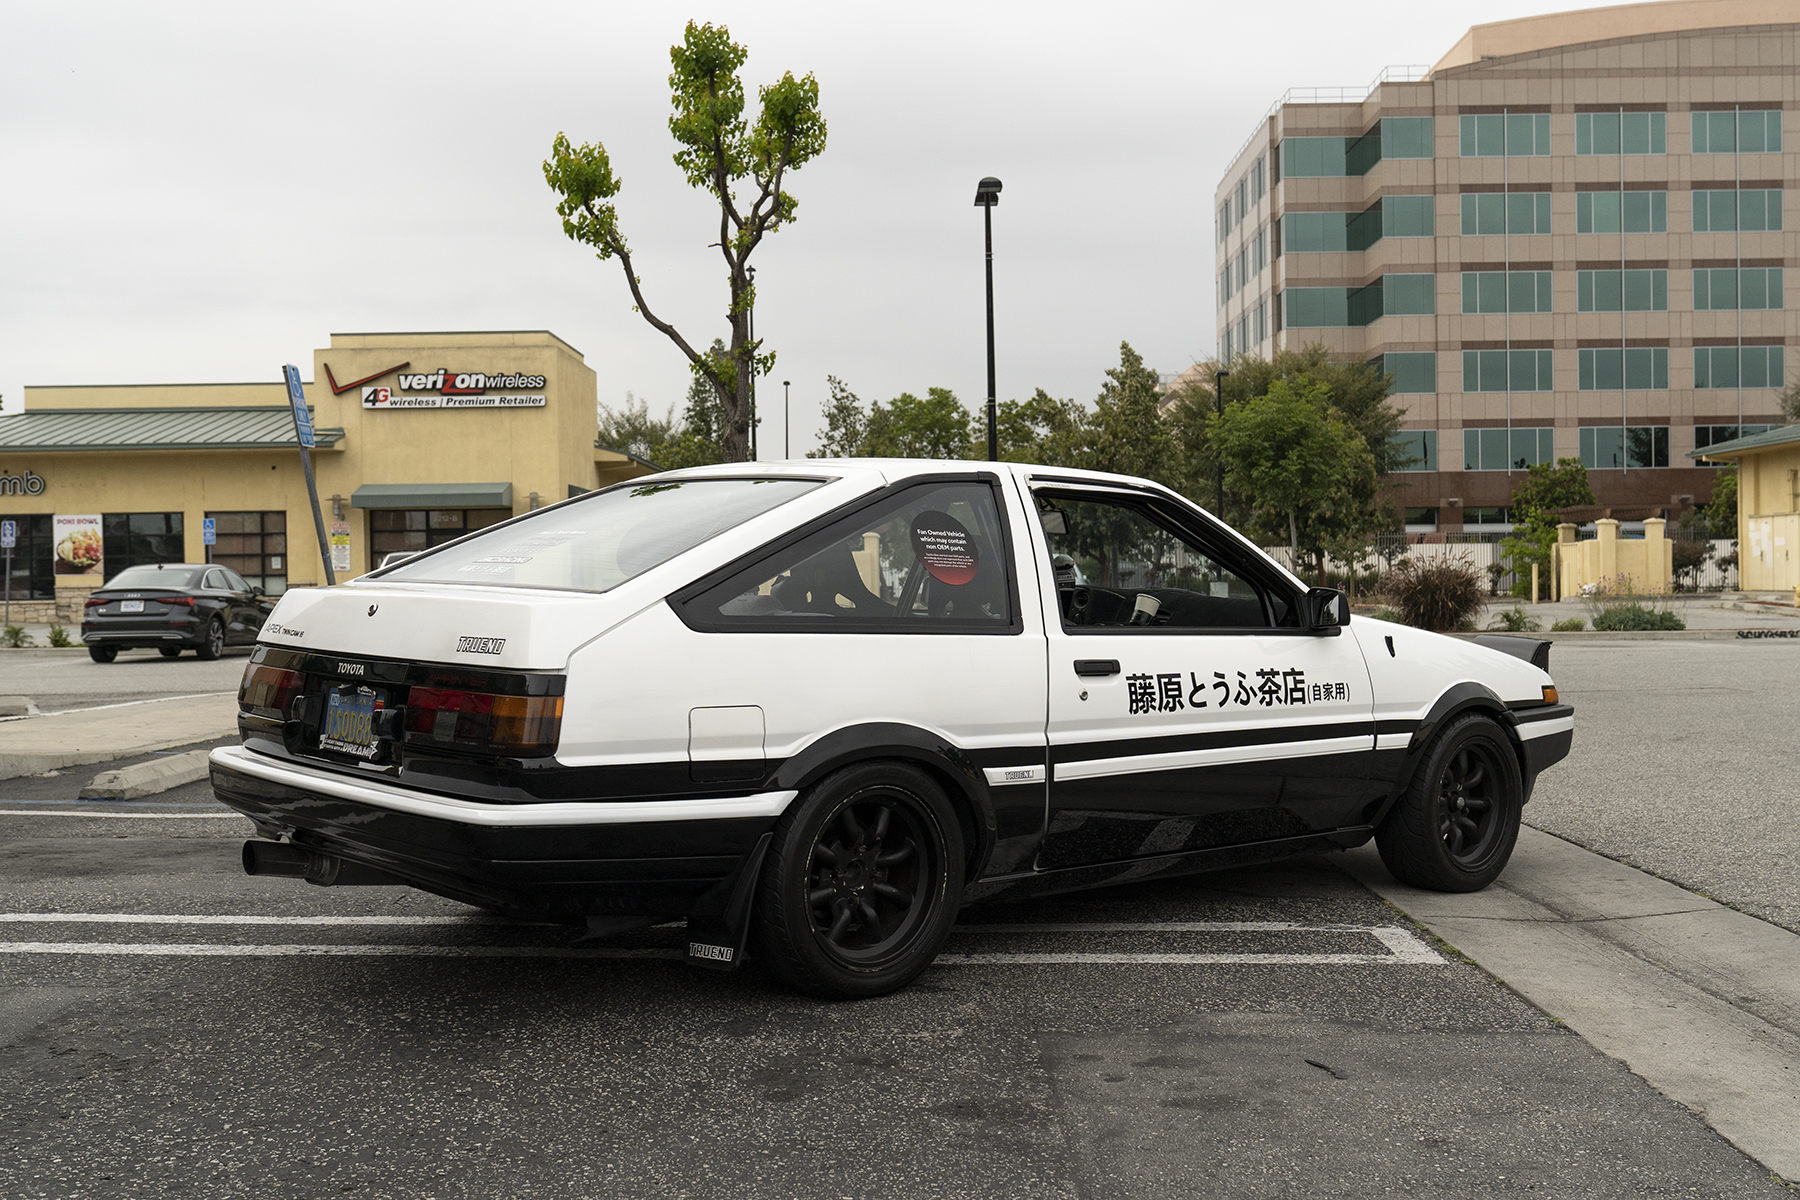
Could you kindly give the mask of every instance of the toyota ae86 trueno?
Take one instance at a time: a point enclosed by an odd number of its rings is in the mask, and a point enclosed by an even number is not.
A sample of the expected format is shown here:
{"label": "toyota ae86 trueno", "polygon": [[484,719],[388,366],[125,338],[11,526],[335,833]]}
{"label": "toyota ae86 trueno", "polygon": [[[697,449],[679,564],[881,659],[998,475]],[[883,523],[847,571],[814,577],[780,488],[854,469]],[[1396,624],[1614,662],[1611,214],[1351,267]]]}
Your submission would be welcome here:
{"label": "toyota ae86 trueno", "polygon": [[240,692],[241,745],[212,753],[212,786],[260,832],[243,850],[246,870],[331,884],[402,883],[516,918],[587,923],[591,937],[686,917],[689,961],[728,969],[750,956],[791,986],[826,997],[866,997],[900,988],[932,963],[962,904],[1231,866],[1375,842],[1401,881],[1451,892],[1483,888],[1504,868],[1537,774],[1569,753],[1574,720],[1546,672],[1548,643],[1495,637],[1486,646],[1350,614],[1341,592],[1307,587],[1238,534],[1168,489],[1141,479],[1010,464],[820,460],[697,468],[639,479],[520,516],[333,589],[290,589],[263,626]]}

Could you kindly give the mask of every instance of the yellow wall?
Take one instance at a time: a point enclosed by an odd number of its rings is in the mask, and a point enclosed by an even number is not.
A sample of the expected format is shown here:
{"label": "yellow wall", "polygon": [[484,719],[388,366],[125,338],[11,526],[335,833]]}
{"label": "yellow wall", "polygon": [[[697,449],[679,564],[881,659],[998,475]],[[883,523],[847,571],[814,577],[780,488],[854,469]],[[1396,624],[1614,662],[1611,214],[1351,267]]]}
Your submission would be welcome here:
{"label": "yellow wall", "polygon": [[[343,428],[346,436],[333,448],[315,450],[313,458],[325,521],[333,520],[332,495],[337,494],[351,533],[351,576],[368,569],[368,510],[352,509],[351,496],[362,484],[512,483],[514,513],[528,511],[534,491],[543,506],[568,498],[570,484],[587,489],[648,473],[648,469],[620,455],[597,449],[596,377],[579,352],[546,331],[484,333],[333,334],[330,347],[314,351],[314,381],[305,387],[315,428]],[[156,451],[7,453],[3,466],[10,471],[32,470],[47,481],[42,495],[0,497],[7,513],[184,512],[187,559],[205,561],[201,521],[208,511],[286,511],[290,587],[325,582],[297,449],[273,450]],[[408,373],[436,371],[545,375],[544,408],[366,410],[360,385],[335,394],[327,382],[327,363],[340,386],[406,363]],[[275,383],[26,388],[27,413],[54,409],[286,405],[285,388]],[[95,577],[58,577],[59,589],[96,586]],[[396,386],[390,371],[368,385]]]}
{"label": "yellow wall", "polygon": [[1585,585],[1592,584],[1614,593],[1661,594],[1671,591],[1673,578],[1672,545],[1665,535],[1665,521],[1659,518],[1646,519],[1643,539],[1620,539],[1617,521],[1606,517],[1596,522],[1598,537],[1578,542],[1576,525],[1564,523],[1558,527],[1557,562],[1559,597],[1576,598]]}
{"label": "yellow wall", "polygon": [[1787,443],[1743,454],[1739,460],[1739,544],[1740,588],[1746,591],[1789,591],[1800,586],[1800,443]]}

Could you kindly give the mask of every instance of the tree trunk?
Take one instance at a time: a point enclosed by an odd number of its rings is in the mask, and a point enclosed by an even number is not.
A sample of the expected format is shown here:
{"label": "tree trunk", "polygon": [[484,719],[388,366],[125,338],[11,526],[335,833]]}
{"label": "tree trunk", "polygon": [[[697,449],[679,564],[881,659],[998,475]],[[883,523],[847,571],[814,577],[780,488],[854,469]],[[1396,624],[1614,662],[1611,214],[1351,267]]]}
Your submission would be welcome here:
{"label": "tree trunk", "polygon": [[1290,533],[1291,562],[1296,576],[1300,565],[1298,554],[1297,524],[1294,510],[1290,509],[1288,516],[1288,521]]}

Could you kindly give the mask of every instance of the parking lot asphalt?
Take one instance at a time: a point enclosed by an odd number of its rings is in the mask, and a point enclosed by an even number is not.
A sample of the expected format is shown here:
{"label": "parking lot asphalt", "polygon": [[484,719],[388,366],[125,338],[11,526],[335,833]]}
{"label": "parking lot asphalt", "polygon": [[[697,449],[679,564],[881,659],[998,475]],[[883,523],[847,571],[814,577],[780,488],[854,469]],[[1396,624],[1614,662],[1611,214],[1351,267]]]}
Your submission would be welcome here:
{"label": "parking lot asphalt", "polygon": [[705,974],[674,960],[680,929],[658,929],[584,948],[564,928],[510,924],[405,888],[324,888],[242,875],[235,860],[248,826],[185,789],[132,805],[5,804],[0,845],[0,1193],[9,1196],[1070,1196],[1775,1196],[1789,1191],[1702,1122],[1439,943],[1324,859],[967,911],[942,963],[902,994],[854,1004],[821,1003],[775,989],[759,973]]}
{"label": "parking lot asphalt", "polygon": [[1576,707],[1576,731],[1572,754],[1544,775],[1525,811],[1526,822],[1800,933],[1800,774],[1794,770],[1794,749],[1800,745],[1800,704],[1792,688],[1800,663],[1800,644],[1787,640],[1555,644],[1550,666],[1562,696]]}
{"label": "parking lot asphalt", "polygon": [[45,713],[181,695],[235,693],[243,674],[250,647],[230,647],[219,661],[202,662],[189,650],[176,659],[164,659],[157,650],[123,650],[112,664],[95,663],[84,650],[36,648],[0,649],[0,695],[30,696]]}

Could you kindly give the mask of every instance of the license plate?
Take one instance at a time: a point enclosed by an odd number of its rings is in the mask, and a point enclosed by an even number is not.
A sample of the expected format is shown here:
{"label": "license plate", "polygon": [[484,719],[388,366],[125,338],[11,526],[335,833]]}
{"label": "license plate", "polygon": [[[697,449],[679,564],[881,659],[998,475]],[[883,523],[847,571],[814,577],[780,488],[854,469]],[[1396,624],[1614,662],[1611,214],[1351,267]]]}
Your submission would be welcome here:
{"label": "license plate", "polygon": [[120,607],[119,611],[122,613],[142,613],[144,610],[144,602],[141,600],[125,600],[120,602]]}
{"label": "license plate", "polygon": [[383,708],[383,697],[370,688],[346,688],[328,691],[319,742],[319,748],[362,758],[373,758],[377,748],[373,727],[375,714]]}

